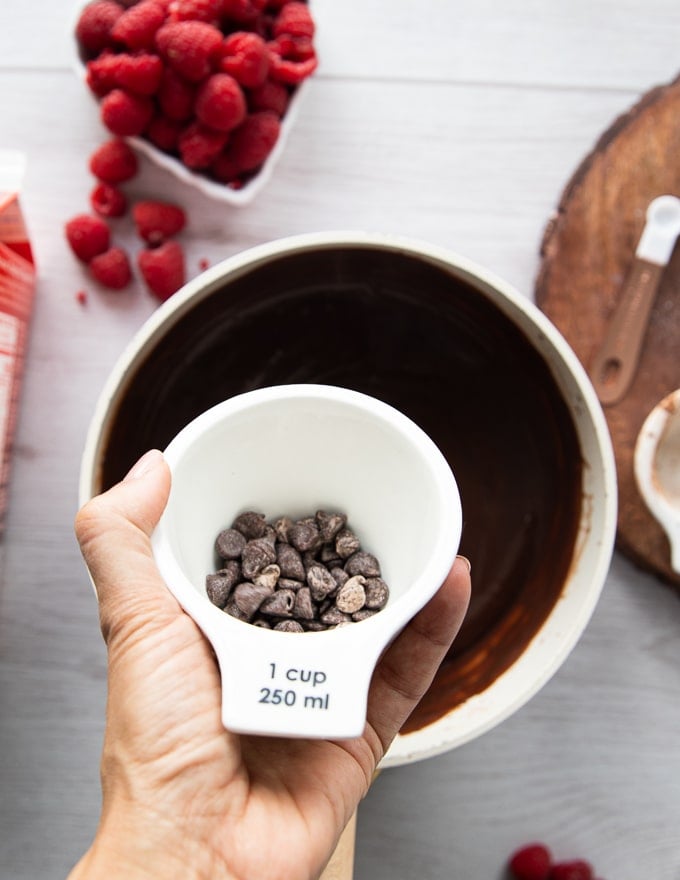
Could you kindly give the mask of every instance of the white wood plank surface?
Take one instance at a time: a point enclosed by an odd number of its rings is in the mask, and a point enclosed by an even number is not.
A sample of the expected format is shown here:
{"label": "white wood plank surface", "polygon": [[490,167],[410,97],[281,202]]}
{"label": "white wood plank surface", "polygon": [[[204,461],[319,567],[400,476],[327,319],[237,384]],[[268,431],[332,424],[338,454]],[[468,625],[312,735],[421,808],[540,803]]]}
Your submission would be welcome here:
{"label": "white wood plank surface", "polygon": [[[304,100],[298,123],[273,178],[252,206],[236,210],[211,201],[145,163],[134,193],[163,194],[188,206],[191,223],[185,238],[192,273],[201,258],[216,261],[260,242],[304,231],[357,228],[402,233],[447,246],[504,277],[531,298],[542,231],[570,174],[604,129],[648,88],[674,78],[680,70],[680,6],[667,0],[543,0],[421,0],[315,0],[322,63]],[[96,605],[72,536],[80,452],[98,392],[120,351],[155,306],[140,290],[120,295],[92,293],[85,309],[73,297],[87,281],[63,242],[62,222],[86,207],[91,182],[85,161],[104,135],[94,105],[73,72],[69,27],[75,5],[65,0],[0,5],[0,146],[24,149],[30,161],[23,200],[41,272],[15,453],[0,589],[0,880],[63,877],[93,834],[98,808],[98,763],[105,692],[105,657],[97,627]],[[544,838],[560,855],[589,857],[604,880],[680,880],[680,602],[672,592],[616,555],[596,614],[576,650],[552,681],[518,714],[475,742],[435,759],[382,773],[359,812],[356,880],[500,880],[509,850],[529,839]]]}

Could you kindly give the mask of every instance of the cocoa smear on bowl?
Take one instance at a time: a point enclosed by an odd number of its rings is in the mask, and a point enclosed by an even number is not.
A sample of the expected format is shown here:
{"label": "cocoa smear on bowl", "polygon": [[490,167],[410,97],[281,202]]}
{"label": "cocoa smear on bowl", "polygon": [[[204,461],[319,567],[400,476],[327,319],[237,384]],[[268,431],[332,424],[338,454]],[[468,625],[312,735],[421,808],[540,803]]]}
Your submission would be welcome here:
{"label": "cocoa smear on bowl", "polygon": [[271,385],[310,382],[343,386],[385,400],[416,422],[438,444],[456,476],[461,493],[464,518],[461,552],[473,561],[473,596],[465,624],[429,691],[403,730],[404,734],[425,727],[494,682],[528,646],[558,599],[568,576],[581,514],[582,457],[573,418],[544,360],[519,328],[478,290],[439,265],[403,252],[342,245],[282,255],[238,273],[183,313],[129,377],[125,393],[112,418],[102,455],[100,489],[116,483],[142,453],[152,446],[163,448],[188,421],[218,402],[243,391]]}

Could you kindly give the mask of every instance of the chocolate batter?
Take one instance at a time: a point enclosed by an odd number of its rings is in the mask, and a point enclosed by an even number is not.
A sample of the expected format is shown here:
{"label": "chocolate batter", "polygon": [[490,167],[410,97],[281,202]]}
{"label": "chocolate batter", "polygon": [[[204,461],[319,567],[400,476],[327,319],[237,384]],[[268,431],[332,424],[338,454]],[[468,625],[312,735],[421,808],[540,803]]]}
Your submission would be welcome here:
{"label": "chocolate batter", "polygon": [[247,269],[193,307],[160,341],[134,374],[112,422],[102,458],[101,489],[119,480],[141,453],[153,446],[163,448],[190,419],[229,396],[262,386],[306,382],[333,384],[368,393],[393,405],[419,424],[436,442],[451,465],[460,487],[464,517],[461,551],[473,562],[473,598],[466,622],[428,694],[409,721],[406,730],[419,729],[490,685],[527,646],[554,605],[567,575],[580,516],[581,455],[573,422],[547,367],[520,330],[476,290],[441,268],[402,252],[344,246],[278,257],[265,266]]}

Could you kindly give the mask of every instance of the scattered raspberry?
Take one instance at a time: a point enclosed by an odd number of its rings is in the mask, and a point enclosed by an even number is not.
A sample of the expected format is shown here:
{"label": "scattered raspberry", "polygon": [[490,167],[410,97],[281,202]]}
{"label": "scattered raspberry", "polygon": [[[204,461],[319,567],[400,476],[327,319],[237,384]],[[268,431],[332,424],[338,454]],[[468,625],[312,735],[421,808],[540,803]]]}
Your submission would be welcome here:
{"label": "scattered raspberry", "polygon": [[172,153],[176,151],[182,127],[180,123],[163,116],[156,116],[148,126],[145,134],[149,141],[157,147],[165,152]]}
{"label": "scattered raspberry", "polygon": [[81,289],[77,291],[75,296],[76,300],[81,306],[85,306],[88,300],[88,296],[86,291]]}
{"label": "scattered raspberry", "polygon": [[551,863],[551,854],[547,847],[539,843],[533,843],[525,846],[515,852],[510,859],[508,867],[515,880],[548,880]]}
{"label": "scattered raspberry", "polygon": [[248,96],[250,109],[254,111],[265,110],[270,110],[276,113],[280,117],[284,117],[290,98],[290,94],[287,88],[281,83],[275,82],[271,80],[267,80],[263,85],[250,91]]}
{"label": "scattered raspberry", "polygon": [[593,880],[593,870],[591,865],[587,862],[583,860],[575,860],[571,861],[557,863],[552,866],[549,875],[549,880]]}
{"label": "scattered raspberry", "polygon": [[273,32],[274,36],[278,36],[282,34],[288,34],[298,37],[314,37],[315,26],[308,6],[304,3],[293,0],[284,5],[275,20],[273,27]]}
{"label": "scattered raspberry", "polygon": [[183,285],[185,280],[184,252],[176,241],[167,241],[158,248],[141,251],[138,256],[138,265],[141,273],[151,293],[161,301],[165,301]]}
{"label": "scattered raspberry", "polygon": [[186,215],[183,209],[176,205],[158,201],[140,201],[135,204],[132,210],[133,219],[138,233],[149,245],[154,246],[161,244],[167,239],[180,232],[186,224]]}
{"label": "scattered raspberry", "polygon": [[211,129],[198,123],[193,123],[184,130],[179,138],[178,147],[181,158],[186,166],[193,169],[204,169],[209,167],[221,152],[228,138],[228,134]]}
{"label": "scattered raspberry", "polygon": [[228,147],[228,154],[236,164],[240,172],[246,172],[253,171],[261,166],[271,151],[279,136],[280,130],[280,124],[278,116],[270,111],[251,113],[239,128],[234,132]]}
{"label": "scattered raspberry", "polygon": [[116,22],[111,32],[112,37],[134,51],[154,49],[156,34],[165,21],[166,13],[163,5],[155,0],[142,0],[126,10]]}
{"label": "scattered raspberry", "polygon": [[100,181],[94,188],[90,197],[90,202],[93,209],[96,213],[103,217],[121,217],[126,213],[127,207],[127,200],[123,192],[115,186]]}
{"label": "scattered raspberry", "polygon": [[112,0],[99,0],[85,7],[79,17],[75,31],[77,39],[84,52],[90,55],[97,55],[110,44],[112,28],[124,11],[122,6]]}
{"label": "scattered raspberry", "polygon": [[255,33],[247,32],[236,32],[226,37],[223,44],[223,54],[220,63],[221,69],[232,76],[243,86],[250,88],[261,86],[266,80],[270,63],[268,50],[265,41]]}
{"label": "scattered raspberry", "polygon": [[102,122],[112,133],[120,137],[140,135],[148,125],[154,113],[154,105],[150,98],[129,93],[119,89],[115,89],[107,94],[101,101],[100,110]]}
{"label": "scattered raspberry", "polygon": [[110,239],[110,231],[105,222],[99,218],[91,215],[81,214],[68,221],[65,226],[65,231],[68,243],[77,257],[82,261],[88,263],[96,256],[109,249]]}
{"label": "scattered raspberry", "polygon": [[168,8],[170,21],[177,21],[192,20],[205,22],[216,26],[219,25],[220,19],[222,12],[222,0],[172,0]]}
{"label": "scattered raspberry", "polygon": [[201,85],[197,93],[195,109],[196,115],[200,121],[211,128],[221,131],[230,131],[242,123],[246,115],[246,104],[243,92],[237,81],[227,73],[219,73],[211,76]]}
{"label": "scattered raspberry", "polygon": [[223,35],[215,26],[199,21],[182,21],[167,23],[157,31],[156,38],[156,45],[160,54],[181,76],[192,82],[198,82],[208,76],[212,69],[213,59],[217,58],[222,47]]}
{"label": "scattered raspberry", "polygon": [[89,264],[89,268],[92,275],[99,283],[108,288],[118,290],[127,286],[131,280],[132,275],[127,255],[120,247],[114,247],[94,257]]}
{"label": "scattered raspberry", "polygon": [[138,170],[138,163],[136,155],[126,142],[117,139],[108,141],[100,146],[90,157],[89,166],[92,174],[101,181],[111,184],[121,183],[134,177]]}

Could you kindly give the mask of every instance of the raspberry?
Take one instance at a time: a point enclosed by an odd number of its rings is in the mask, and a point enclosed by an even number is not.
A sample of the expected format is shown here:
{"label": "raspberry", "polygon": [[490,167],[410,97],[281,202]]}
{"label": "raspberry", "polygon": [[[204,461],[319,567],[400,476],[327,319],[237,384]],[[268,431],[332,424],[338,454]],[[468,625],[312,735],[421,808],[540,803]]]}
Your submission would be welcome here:
{"label": "raspberry", "polygon": [[269,55],[265,41],[256,34],[248,32],[235,32],[226,37],[223,44],[223,56],[220,62],[221,69],[232,76],[242,85],[249,88],[261,86],[266,80],[270,62]]}
{"label": "raspberry", "polygon": [[211,76],[200,86],[196,99],[195,112],[199,120],[211,128],[221,131],[230,131],[242,123],[246,115],[246,105],[244,95],[237,81],[227,73],[219,73]]}
{"label": "raspberry", "polygon": [[513,877],[517,880],[548,880],[551,863],[551,854],[547,847],[539,843],[533,843],[525,846],[515,852],[509,862],[509,869]]}
{"label": "raspberry", "polygon": [[180,122],[189,120],[193,116],[196,88],[184,80],[172,69],[166,68],[163,75],[158,95],[158,100],[163,114],[169,119]]}
{"label": "raspberry", "polygon": [[248,98],[250,109],[254,111],[263,110],[270,110],[276,113],[280,117],[284,117],[290,98],[289,90],[282,84],[268,79],[262,86],[249,91]]}
{"label": "raspberry", "polygon": [[110,45],[111,39],[111,31],[115,23],[124,11],[122,6],[112,0],[97,0],[84,8],[78,19],[75,31],[77,39],[84,52],[90,55],[96,55]]}
{"label": "raspberry", "polygon": [[117,184],[128,180],[136,175],[138,168],[138,163],[136,155],[126,142],[117,139],[108,141],[100,146],[91,156],[89,162],[90,172],[101,181],[111,184]]}
{"label": "raspberry", "polygon": [[88,299],[87,292],[81,289],[76,292],[75,296],[76,300],[81,306],[86,306]]}
{"label": "raspberry", "polygon": [[222,45],[223,37],[220,31],[212,25],[197,21],[181,21],[165,24],[156,35],[156,45],[160,54],[181,76],[192,82],[198,82],[210,74],[213,60],[219,53]]}
{"label": "raspberry", "polygon": [[154,113],[154,106],[151,100],[147,97],[132,94],[120,89],[114,89],[102,99],[100,109],[102,122],[112,133],[121,137],[138,135],[142,133],[149,123]]}
{"label": "raspberry", "polygon": [[76,256],[82,261],[88,263],[96,256],[109,248],[110,240],[110,231],[105,222],[99,218],[91,215],[83,214],[75,217],[66,223],[65,231],[68,242]]}
{"label": "raspberry", "polygon": [[118,290],[124,288],[131,281],[132,275],[127,255],[120,247],[114,247],[93,258],[89,265],[90,272],[99,283],[108,288]]}
{"label": "raspberry", "polygon": [[590,864],[583,860],[572,860],[574,861],[556,863],[552,868],[549,874],[549,880],[593,880],[593,870]]}
{"label": "raspberry", "polygon": [[304,3],[293,0],[284,5],[275,20],[273,27],[273,32],[274,36],[278,36],[282,34],[288,34],[298,37],[314,37],[315,26],[308,6]]}
{"label": "raspberry", "polygon": [[122,53],[116,56],[117,63],[114,75],[116,80],[116,85],[128,91],[136,94],[150,96],[155,94],[160,86],[164,68],[161,58],[154,54],[142,53],[135,55]]}
{"label": "raspberry", "polygon": [[222,12],[224,16],[240,23],[250,23],[257,19],[260,14],[267,4],[267,0],[223,0],[222,7]]}
{"label": "raspberry", "polygon": [[172,0],[169,6],[169,20],[176,21],[190,20],[201,21],[217,26],[220,21],[222,5],[222,0]]}
{"label": "raspberry", "polygon": [[133,51],[150,50],[154,48],[156,33],[165,21],[166,13],[163,5],[155,0],[142,0],[126,10],[116,22],[111,32],[114,39],[122,43]]}
{"label": "raspberry", "polygon": [[[315,54],[300,61],[284,58],[274,49],[270,54],[271,61],[270,74],[271,78],[290,85],[296,85],[312,74],[318,65],[318,61]],[[269,44],[271,49],[273,44]]]}
{"label": "raspberry", "polygon": [[138,266],[150,292],[160,300],[165,301],[183,285],[185,280],[184,252],[176,241],[168,241],[159,247],[141,251],[138,256]]}
{"label": "raspberry", "polygon": [[227,133],[216,131],[206,127],[199,123],[193,123],[180,134],[178,148],[182,160],[190,169],[204,169],[211,165],[222,150],[228,138]]}
{"label": "raspberry", "polygon": [[145,134],[149,141],[161,150],[170,153],[176,151],[181,130],[181,124],[162,116],[156,116],[148,126]]}
{"label": "raspberry", "polygon": [[280,123],[277,115],[270,111],[251,113],[243,123],[234,133],[228,147],[228,154],[236,164],[240,172],[253,171],[261,166],[271,151],[279,136],[280,130]]}
{"label": "raspberry", "polygon": [[117,55],[107,51],[97,58],[87,63],[86,68],[86,82],[93,93],[99,97],[103,96],[112,90],[117,87],[117,74],[118,68]]}
{"label": "raspberry", "polygon": [[132,212],[135,225],[138,233],[149,245],[154,246],[161,244],[168,238],[180,232],[186,224],[186,215],[182,208],[173,204],[156,201],[140,201],[134,205]]}
{"label": "raspberry", "polygon": [[127,209],[127,199],[121,190],[110,184],[101,182],[96,185],[91,194],[90,199],[91,204],[94,211],[101,216],[106,217],[119,217],[124,215]]}

